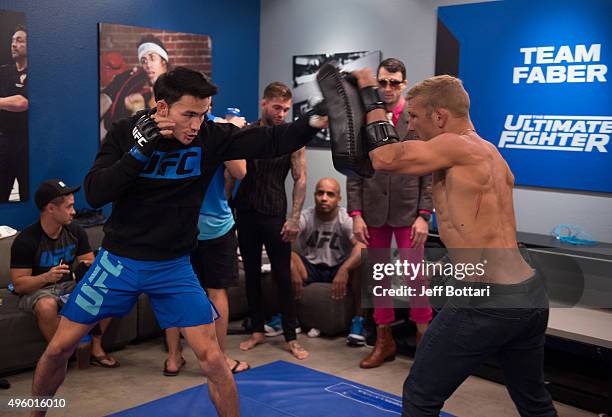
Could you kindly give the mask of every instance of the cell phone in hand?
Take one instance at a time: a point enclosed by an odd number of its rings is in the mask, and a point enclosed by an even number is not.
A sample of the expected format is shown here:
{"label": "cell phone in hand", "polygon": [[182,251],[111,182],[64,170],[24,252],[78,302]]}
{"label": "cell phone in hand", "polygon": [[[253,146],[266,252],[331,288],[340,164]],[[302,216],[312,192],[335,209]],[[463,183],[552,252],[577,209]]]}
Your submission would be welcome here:
{"label": "cell phone in hand", "polygon": [[[56,282],[56,284],[59,283],[70,281],[72,280],[72,274],[70,270],[68,273],[64,274],[64,275],[61,279]],[[63,265],[64,265],[64,260],[65,259],[61,258],[59,263],[58,266]],[[69,267],[70,269],[70,264]]]}
{"label": "cell phone in hand", "polygon": [[90,266],[86,263],[84,262],[79,262],[73,272],[74,278],[77,283],[81,281],[87,272]]}

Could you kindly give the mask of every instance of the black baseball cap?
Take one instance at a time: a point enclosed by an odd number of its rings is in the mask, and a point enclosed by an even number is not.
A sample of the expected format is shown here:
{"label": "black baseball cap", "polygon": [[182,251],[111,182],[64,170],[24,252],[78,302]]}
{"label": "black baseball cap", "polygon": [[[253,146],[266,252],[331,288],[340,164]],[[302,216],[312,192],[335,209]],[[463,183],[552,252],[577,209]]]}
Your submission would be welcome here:
{"label": "black baseball cap", "polygon": [[75,193],[81,189],[81,186],[71,187],[66,185],[62,180],[57,179],[45,180],[40,184],[35,194],[35,203],[39,210],[46,206],[49,202],[58,197]]}

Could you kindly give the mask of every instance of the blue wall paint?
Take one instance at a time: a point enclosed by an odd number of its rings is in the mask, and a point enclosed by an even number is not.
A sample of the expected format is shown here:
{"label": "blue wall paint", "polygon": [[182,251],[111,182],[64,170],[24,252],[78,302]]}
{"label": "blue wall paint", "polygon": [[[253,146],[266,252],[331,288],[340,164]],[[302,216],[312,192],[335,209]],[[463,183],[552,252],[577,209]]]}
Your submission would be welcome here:
{"label": "blue wall paint", "polygon": [[[516,185],[592,191],[612,194],[612,144],[604,145],[603,151],[578,146],[579,135],[609,138],[606,128],[601,125],[582,131],[578,121],[572,122],[572,116],[584,116],[595,119],[603,116],[609,123],[612,99],[612,85],[609,73],[605,76],[608,81],[582,82],[528,82],[524,79],[514,84],[513,74],[514,68],[539,69],[546,75],[548,69],[557,67],[569,72],[574,65],[602,65],[612,69],[612,55],[608,52],[612,43],[612,29],[609,18],[612,13],[612,3],[608,0],[541,0],[535,3],[528,0],[515,0],[511,2],[496,2],[444,7],[439,8],[438,15],[460,44],[459,75],[470,95],[471,105],[471,118],[480,135],[494,144],[509,165],[516,179]],[[554,150],[546,146],[546,142],[530,143],[527,139],[522,145],[539,145],[539,149],[512,149],[519,141],[508,140],[510,146],[504,146],[502,132],[506,131],[506,119],[511,114],[516,122],[518,115],[535,115],[535,118],[552,116],[572,126],[567,132],[577,132],[566,143],[558,138],[551,144],[576,151]],[[555,55],[563,45],[573,52],[577,45],[585,45],[588,50],[595,44],[600,44],[601,55],[582,64],[576,56],[576,64],[562,60],[549,67],[546,61],[539,63],[535,54],[528,65],[520,48],[553,46]],[[520,131],[533,130],[538,134],[539,128],[518,126]]]}
{"label": "blue wall paint", "polygon": [[[210,35],[212,39],[212,77],[221,90],[215,101],[215,110],[239,106],[248,120],[256,119],[258,112],[259,30],[260,1],[236,0],[229,3],[210,0],[71,0],[40,0],[10,1],[0,0],[0,9],[25,12],[29,34],[28,43],[29,69],[30,186],[32,197],[38,184],[46,178],[61,178],[70,184],[81,184],[97,153],[99,131],[98,22],[139,26]],[[0,204],[0,223],[20,229],[37,219],[37,211],[31,198],[28,202]],[[75,195],[77,208],[86,207],[83,192]]]}

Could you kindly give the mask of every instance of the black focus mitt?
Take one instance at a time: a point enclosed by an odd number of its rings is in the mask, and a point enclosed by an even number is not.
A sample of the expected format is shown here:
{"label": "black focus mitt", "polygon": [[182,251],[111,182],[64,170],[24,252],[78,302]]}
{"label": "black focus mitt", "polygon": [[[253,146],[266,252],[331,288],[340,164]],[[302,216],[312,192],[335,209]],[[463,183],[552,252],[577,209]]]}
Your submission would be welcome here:
{"label": "black focus mitt", "polygon": [[333,164],[336,170],[348,176],[372,177],[375,173],[367,153],[365,122],[365,111],[356,82],[353,76],[341,73],[336,66],[328,63],[323,65],[319,70],[317,76],[317,81],[326,105],[329,121]]}

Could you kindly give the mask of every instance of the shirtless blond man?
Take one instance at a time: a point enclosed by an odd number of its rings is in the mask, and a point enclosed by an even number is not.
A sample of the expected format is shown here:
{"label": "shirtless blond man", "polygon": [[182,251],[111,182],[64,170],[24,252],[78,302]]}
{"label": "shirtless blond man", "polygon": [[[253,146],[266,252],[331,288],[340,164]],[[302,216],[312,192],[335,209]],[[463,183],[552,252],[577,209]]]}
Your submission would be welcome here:
{"label": "shirtless blond man", "polygon": [[[545,335],[548,319],[548,301],[541,277],[525,261],[518,251],[512,196],[514,176],[494,145],[480,138],[469,117],[469,97],[460,80],[450,76],[437,76],[425,80],[408,91],[409,126],[422,141],[407,141],[381,146],[389,140],[369,136],[369,155],[376,170],[421,175],[433,173],[433,196],[441,239],[452,254],[465,254],[465,248],[472,259],[487,259],[488,263],[482,282],[490,287],[490,296],[483,299],[467,298],[450,299],[441,310],[427,331],[416,353],[415,361],[403,387],[403,417],[438,416],[444,403],[461,383],[489,357],[496,356],[502,369],[508,390],[521,416],[557,416],[551,397],[544,385],[543,362]],[[376,80],[369,69],[354,72],[360,87],[376,86]],[[367,123],[386,121],[384,110],[376,108],[367,113]]]}

